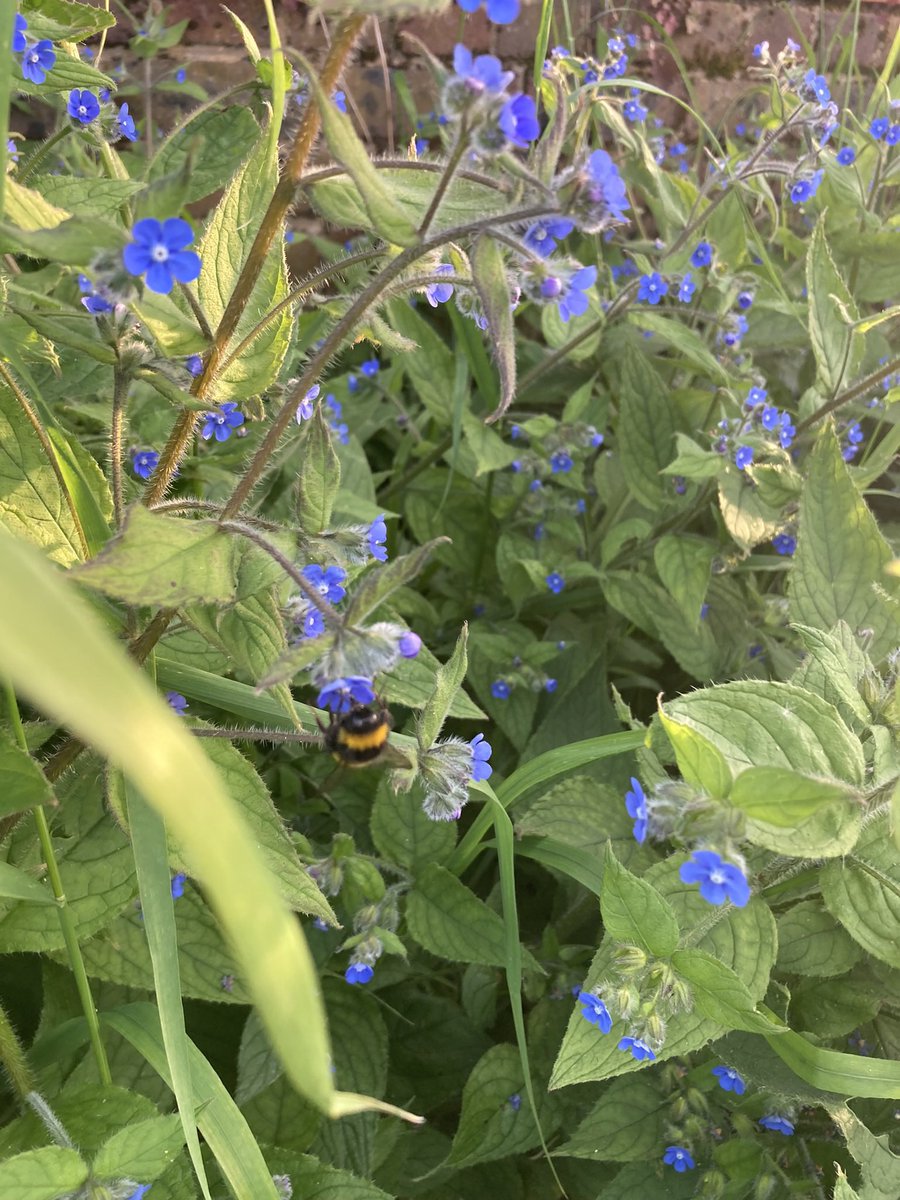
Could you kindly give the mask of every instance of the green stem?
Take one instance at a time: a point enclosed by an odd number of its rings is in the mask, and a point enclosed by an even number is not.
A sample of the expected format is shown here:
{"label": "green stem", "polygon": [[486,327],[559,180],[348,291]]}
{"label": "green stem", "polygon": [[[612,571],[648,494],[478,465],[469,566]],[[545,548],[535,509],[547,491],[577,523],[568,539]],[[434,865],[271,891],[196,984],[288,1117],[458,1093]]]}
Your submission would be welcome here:
{"label": "green stem", "polygon": [[459,131],[456,144],[446,164],[442,175],[418,231],[420,237],[425,237],[436,215],[468,145],[467,129],[464,118]]}
{"label": "green stem", "polygon": [[109,460],[116,528],[121,528],[124,515],[124,491],[122,461],[123,457],[123,434],[125,406],[129,385],[129,378],[118,364],[114,371],[114,386],[111,416]]}
{"label": "green stem", "polygon": [[837,396],[827,402],[797,425],[797,434],[800,434],[824,417],[846,404],[860,398],[882,381],[885,377],[900,369],[900,354],[886,363],[880,365],[878,369],[843,391]]}
{"label": "green stem", "polygon": [[14,1029],[2,1005],[0,1005],[0,1063],[18,1097],[22,1100],[34,1088],[26,1055]]}
{"label": "green stem", "polygon": [[47,156],[52,148],[66,137],[72,131],[68,124],[58,130],[40,145],[20,167],[17,173],[17,182],[23,184],[36,168]]}
{"label": "green stem", "polygon": [[[101,1082],[111,1086],[112,1080],[101,1037],[97,1011],[94,1005],[71,910],[68,906],[46,816],[42,807],[35,807],[33,814],[50,884],[57,903],[57,909],[71,967],[87,1024]],[[3,681],[9,718],[18,745],[27,755],[28,747],[14,690],[8,681]]]}

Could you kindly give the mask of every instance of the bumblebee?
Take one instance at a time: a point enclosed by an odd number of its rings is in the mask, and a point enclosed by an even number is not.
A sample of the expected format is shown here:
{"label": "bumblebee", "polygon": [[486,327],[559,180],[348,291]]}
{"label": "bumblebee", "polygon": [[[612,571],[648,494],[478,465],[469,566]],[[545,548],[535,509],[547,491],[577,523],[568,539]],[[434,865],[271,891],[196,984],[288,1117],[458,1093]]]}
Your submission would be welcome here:
{"label": "bumblebee", "polygon": [[383,756],[388,747],[388,736],[393,724],[391,715],[385,704],[376,707],[355,703],[347,712],[333,715],[330,724],[326,727],[321,726],[325,747],[330,750],[336,761],[352,768],[365,767],[373,764]]}

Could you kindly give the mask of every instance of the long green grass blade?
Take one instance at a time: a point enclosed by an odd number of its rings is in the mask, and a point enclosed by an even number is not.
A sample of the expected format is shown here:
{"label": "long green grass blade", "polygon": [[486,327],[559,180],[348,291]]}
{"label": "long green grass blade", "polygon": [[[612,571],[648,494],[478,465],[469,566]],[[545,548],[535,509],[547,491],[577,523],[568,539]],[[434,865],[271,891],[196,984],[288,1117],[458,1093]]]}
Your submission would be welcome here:
{"label": "long green grass blade", "polygon": [[[844,1096],[900,1100],[900,1062],[848,1054],[815,1046],[803,1036],[793,1031],[778,1036],[765,1038],[770,1046],[799,1077],[820,1090]],[[772,1016],[765,1007],[760,1005],[760,1011]]]}
{"label": "long green grass blade", "polygon": [[536,42],[533,70],[533,85],[536,93],[539,93],[541,78],[548,45],[553,12],[554,0],[543,0],[541,15]]}

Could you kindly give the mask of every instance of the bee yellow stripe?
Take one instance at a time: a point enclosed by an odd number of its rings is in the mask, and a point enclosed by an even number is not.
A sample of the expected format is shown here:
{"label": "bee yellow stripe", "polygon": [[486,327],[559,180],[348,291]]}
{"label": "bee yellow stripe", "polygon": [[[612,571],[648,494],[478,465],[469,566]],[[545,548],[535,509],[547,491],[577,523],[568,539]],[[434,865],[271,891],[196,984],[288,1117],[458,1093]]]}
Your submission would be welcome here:
{"label": "bee yellow stripe", "polygon": [[340,729],[339,740],[340,745],[352,750],[365,750],[379,747],[384,744],[387,739],[389,731],[389,726],[385,723],[368,732],[362,734],[349,732],[345,729]]}

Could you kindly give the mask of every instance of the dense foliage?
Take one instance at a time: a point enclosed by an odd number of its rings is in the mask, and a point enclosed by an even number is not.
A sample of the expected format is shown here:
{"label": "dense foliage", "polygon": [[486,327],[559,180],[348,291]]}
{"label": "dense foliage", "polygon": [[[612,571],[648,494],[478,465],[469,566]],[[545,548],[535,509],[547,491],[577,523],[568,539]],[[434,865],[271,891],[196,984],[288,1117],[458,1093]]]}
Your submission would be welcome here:
{"label": "dense foliage", "polygon": [[[900,1192],[900,932],[898,611],[896,498],[900,128],[899,33],[877,79],[856,70],[854,33],[839,60],[802,42],[747,47],[747,95],[719,128],[641,76],[642,47],[630,29],[602,23],[593,48],[550,45],[557,18],[547,0],[528,87],[497,59],[457,45],[452,63],[429,58],[435,110],[419,114],[401,77],[403,151],[373,158],[361,138],[342,76],[370,5],[334,18],[321,68],[282,44],[269,0],[269,47],[233,18],[250,60],[244,81],[213,97],[165,59],[186,31],[153,6],[129,43],[129,69],[109,70],[111,12],[69,0],[29,0],[0,15],[0,120],[9,155],[0,186],[0,663],[5,699],[0,721],[0,1200],[217,1198],[591,1200],[787,1197],[894,1200]],[[486,0],[489,20],[516,21],[517,0]],[[318,264],[301,279],[288,266],[298,245]],[[47,120],[47,137],[25,137],[23,116]]]}

